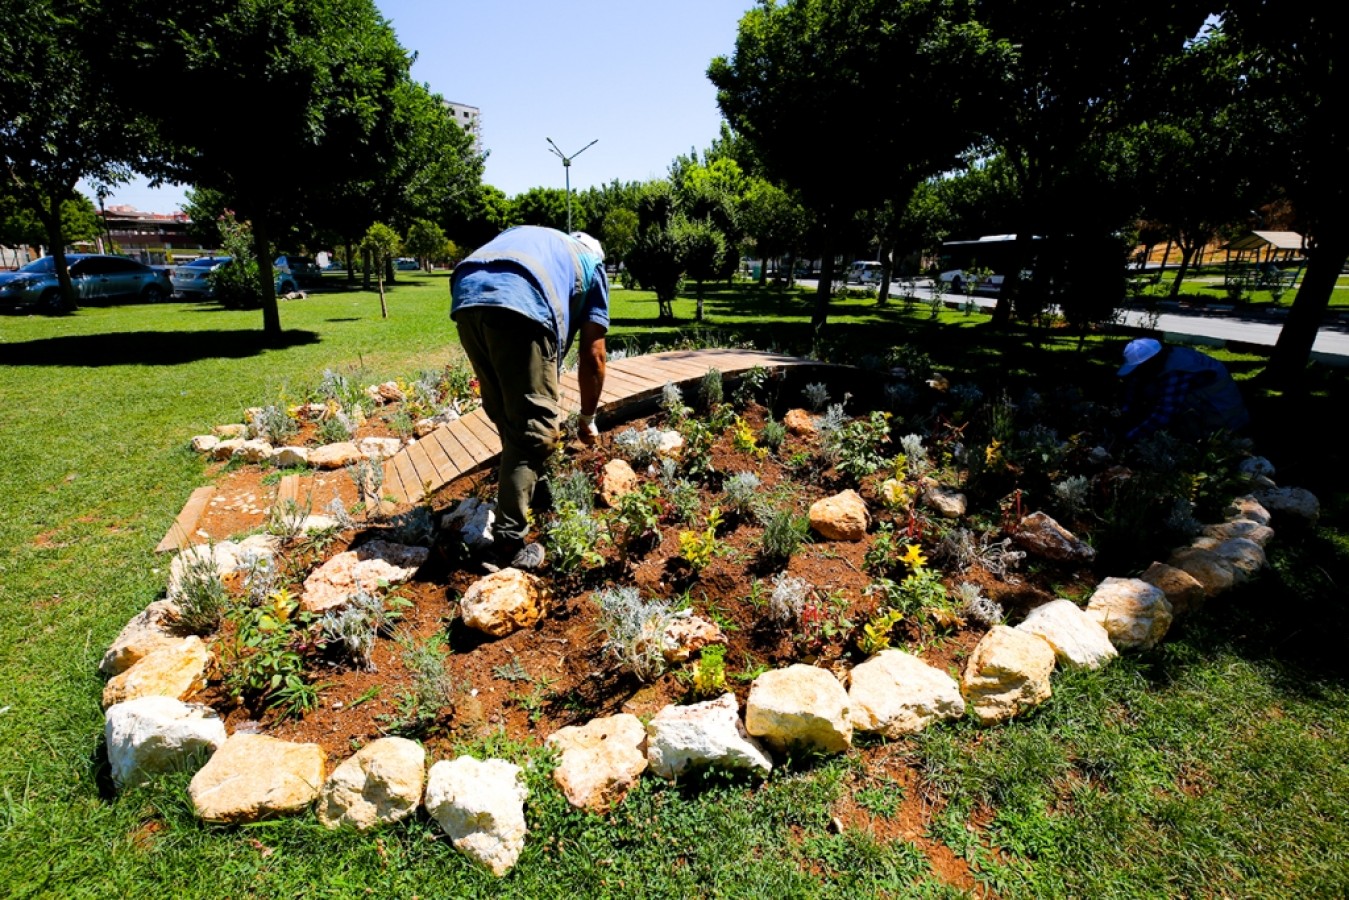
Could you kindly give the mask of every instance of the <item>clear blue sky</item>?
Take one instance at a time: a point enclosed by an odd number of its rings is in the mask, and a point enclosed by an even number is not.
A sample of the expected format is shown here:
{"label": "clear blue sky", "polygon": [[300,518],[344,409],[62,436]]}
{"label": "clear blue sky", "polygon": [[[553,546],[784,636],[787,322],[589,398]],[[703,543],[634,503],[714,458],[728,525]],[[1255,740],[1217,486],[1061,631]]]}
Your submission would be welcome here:
{"label": "clear blue sky", "polygon": [[[739,18],[754,5],[753,0],[682,0],[673,3],[648,0],[497,0],[451,3],[434,0],[375,0],[406,49],[417,54],[412,76],[447,99],[480,107],[484,147],[489,151],[483,180],[512,196],[535,186],[564,187],[564,169],[544,139],[551,138],[569,155],[598,138],[598,142],[576,157],[571,168],[571,187],[580,189],[613,181],[637,181],[664,176],[675,155],[705,149],[718,134],[720,117],[706,70],[712,57],[732,52]],[[151,188],[140,179],[114,189],[107,204],[125,203],[147,211],[172,212],[185,196],[182,187]]]}

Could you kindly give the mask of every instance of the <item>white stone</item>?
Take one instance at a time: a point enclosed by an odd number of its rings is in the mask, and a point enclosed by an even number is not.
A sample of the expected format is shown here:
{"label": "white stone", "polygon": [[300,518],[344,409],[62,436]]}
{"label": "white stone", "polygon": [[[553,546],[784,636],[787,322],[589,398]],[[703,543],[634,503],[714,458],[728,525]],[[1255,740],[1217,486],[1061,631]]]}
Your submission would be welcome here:
{"label": "white stone", "polygon": [[210,652],[199,637],[189,636],[150,652],[109,681],[105,686],[102,696],[102,702],[105,709],[115,704],[146,696],[163,696],[184,700],[206,687],[206,671],[211,659]]}
{"label": "white stone", "polygon": [[1231,589],[1235,582],[1235,573],[1230,562],[1222,558],[1212,551],[1195,547],[1186,547],[1175,550],[1168,559],[1168,565],[1184,571],[1198,581],[1202,587],[1206,598],[1211,598]]}
{"label": "white stone", "polygon": [[453,510],[442,517],[441,529],[447,531],[458,530],[459,537],[470,550],[481,551],[491,546],[494,541],[492,529],[495,520],[494,503],[470,497],[460,501]]}
{"label": "white stone", "polygon": [[1083,612],[1076,604],[1066,599],[1058,599],[1034,608],[1016,629],[1038,635],[1046,640],[1054,650],[1059,663],[1071,667],[1097,669],[1116,657],[1118,653],[1106,630],[1097,620]]}
{"label": "white stone", "polygon": [[1253,541],[1263,548],[1267,546],[1274,535],[1274,530],[1267,525],[1263,525],[1247,519],[1235,519],[1223,523],[1205,526],[1200,532],[1204,537],[1213,538],[1220,542],[1235,538],[1245,538]]}
{"label": "white stone", "polygon": [[321,469],[338,469],[359,461],[364,458],[354,442],[346,441],[326,445],[310,450],[308,459],[309,465]]}
{"label": "white stone", "polygon": [[460,603],[461,616],[465,625],[495,637],[504,637],[522,628],[530,627],[538,622],[547,614],[550,597],[546,583],[531,573],[508,567],[477,580],[464,595]]}
{"label": "white stone", "polygon": [[1315,525],[1319,517],[1319,502],[1315,495],[1303,488],[1293,487],[1280,487],[1257,491],[1254,496],[1256,500],[1268,510],[1272,518],[1295,524],[1307,526]]}
{"label": "white stone", "polygon": [[598,490],[602,501],[609,507],[615,507],[622,496],[637,490],[640,485],[638,477],[628,462],[622,459],[612,459],[602,469]]}
{"label": "white stone", "polygon": [[117,675],[151,652],[174,645],[185,636],[176,630],[175,625],[179,612],[177,605],[168,599],[153,602],[129,621],[105,653],[100,664],[100,671],[107,676]]}
{"label": "white stone", "polygon": [[1246,519],[1261,525],[1269,525],[1270,519],[1270,512],[1257,500],[1249,495],[1234,499],[1224,511],[1228,519]]}
{"label": "white stone", "polygon": [[1222,541],[1211,551],[1231,566],[1234,578],[1234,584],[1244,584],[1266,567],[1267,563],[1265,552],[1259,543],[1247,538],[1236,537]]}
{"label": "white stone", "polygon": [[967,496],[953,488],[942,485],[934,480],[930,479],[924,481],[924,500],[926,504],[936,510],[942,518],[959,518],[965,515],[967,508]]}
{"label": "white stone", "polygon": [[428,777],[424,803],[428,812],[440,825],[461,853],[498,876],[504,875],[516,862],[523,848],[527,829],[523,810],[527,792],[519,767],[500,759],[478,760],[464,755],[454,760],[441,761],[432,766]]}
{"label": "white stone", "polygon": [[603,813],[622,800],[647,767],[647,735],[642,721],[632,714],[621,713],[616,715],[594,719],[583,726],[568,726],[560,729],[548,738],[546,744],[560,753],[558,764],[553,773],[553,779],[574,807]]}
{"label": "white stone", "polygon": [[369,437],[359,440],[356,445],[361,454],[368,459],[377,460],[385,459],[396,455],[402,447],[402,441],[394,437]]}
{"label": "white stone", "polygon": [[430,555],[428,548],[402,545],[384,541],[371,541],[355,549],[336,554],[306,578],[300,607],[309,612],[321,612],[343,605],[357,590],[373,594],[381,588],[381,583],[390,586],[398,585],[410,579]]}
{"label": "white stone", "polygon": [[848,542],[861,541],[865,536],[870,519],[865,501],[856,491],[849,489],[837,494],[817,501],[809,508],[809,522],[812,529],[827,539]]}
{"label": "white stone", "polygon": [[677,431],[670,430],[660,432],[660,441],[656,452],[661,456],[678,457],[684,445],[684,440],[681,434]]}
{"label": "white stone", "polygon": [[213,435],[223,439],[243,439],[247,437],[248,433],[248,426],[243,423],[230,423],[213,426],[212,431]]}
{"label": "white stone", "polygon": [[191,781],[188,790],[197,815],[206,821],[244,823],[303,811],[316,799],[323,781],[325,753],[317,743],[297,744],[258,734],[237,733],[229,737]]}
{"label": "white stone", "polygon": [[261,440],[251,439],[243,441],[233,452],[231,456],[248,463],[257,464],[271,461],[274,451],[272,444]]}
{"label": "white stone", "polygon": [[312,514],[305,517],[301,524],[300,529],[301,533],[306,534],[318,533],[337,528],[338,524],[337,520],[330,516],[324,515]]}
{"label": "white stone", "polygon": [[289,468],[307,466],[309,458],[309,448],[298,446],[284,446],[275,449],[272,459],[273,464],[282,468]]}
{"label": "white stone", "polygon": [[213,709],[202,704],[189,704],[173,698],[161,696],[145,696],[112,705],[106,712],[105,739],[113,780],[118,787],[132,787],[146,783],[155,775],[172,771],[185,771],[205,762],[226,740],[226,726]]}
{"label": "white stone", "polygon": [[426,753],[421,745],[405,738],[388,737],[378,739],[366,745],[336,768],[324,784],[317,808],[318,819],[327,828],[350,826],[362,831],[399,821],[415,811],[422,798],[425,780]]}
{"label": "white stone", "polygon": [[734,694],[728,693],[719,698],[685,706],[666,706],[654,715],[647,724],[647,755],[652,773],[671,780],[692,769],[707,766],[722,768],[757,770],[767,775],[773,764],[756,740],[750,737],[740,721],[738,707]]}
{"label": "white stone", "polygon": [[438,425],[433,419],[429,418],[418,419],[414,424],[413,429],[414,436],[418,438],[424,438],[436,429]]}
{"label": "white stone", "polygon": [[1015,543],[1033,555],[1059,562],[1088,563],[1095,559],[1095,549],[1083,542],[1051,517],[1042,512],[1035,512],[1023,518],[1017,531],[1013,537]]}
{"label": "white stone", "polygon": [[244,438],[221,439],[211,450],[210,453],[211,458],[217,460],[229,460],[237,449],[242,446],[245,441]]}
{"label": "white stone", "polygon": [[1146,649],[1154,646],[1164,637],[1172,622],[1173,612],[1165,593],[1159,588],[1141,579],[1108,577],[1101,582],[1089,600],[1086,613],[1104,627],[1116,647],[1123,649]]}
{"label": "white stone", "polygon": [[193,451],[202,454],[210,454],[220,442],[220,438],[214,435],[198,435],[191,438],[191,447]]}
{"label": "white stone", "polygon": [[885,649],[854,668],[850,674],[849,699],[849,717],[855,731],[879,733],[886,737],[895,738],[921,731],[934,721],[959,718],[964,715],[965,703],[956,680],[946,673],[929,665],[919,658],[898,649]]}
{"label": "white stone", "polygon": [[1163,590],[1171,604],[1174,619],[1198,610],[1207,598],[1203,584],[1192,575],[1184,570],[1158,562],[1153,562],[1139,578]]}
{"label": "white stone", "polygon": [[842,752],[851,745],[853,728],[849,713],[849,694],[831,671],[803,664],[794,664],[783,669],[768,671],[756,678],[751,687],[746,705],[745,725],[747,732],[780,752],[796,746],[828,752]]}
{"label": "white stone", "polygon": [[1026,709],[1039,705],[1051,696],[1050,675],[1054,669],[1056,657],[1054,649],[1040,636],[997,624],[982,638],[972,653],[962,677],[962,691],[971,710],[981,725],[989,725],[1009,719]]}

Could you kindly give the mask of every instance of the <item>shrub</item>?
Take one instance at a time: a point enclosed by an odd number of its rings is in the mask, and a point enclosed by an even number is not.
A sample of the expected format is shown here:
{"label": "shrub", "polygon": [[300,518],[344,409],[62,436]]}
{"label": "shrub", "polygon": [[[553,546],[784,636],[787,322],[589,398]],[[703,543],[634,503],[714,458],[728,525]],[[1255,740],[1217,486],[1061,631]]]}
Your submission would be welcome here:
{"label": "shrub", "polygon": [[596,548],[601,538],[600,523],[587,511],[582,511],[567,501],[557,504],[557,514],[544,535],[544,543],[547,548],[551,567],[560,574],[567,575],[575,572],[587,565],[601,564],[603,560]]}
{"label": "shrub", "polygon": [[723,548],[716,536],[716,530],[722,522],[720,511],[717,507],[713,507],[708,515],[705,528],[699,531],[680,531],[679,536],[681,556],[686,560],[696,573],[700,573],[710,562],[712,558],[722,552]]}
{"label": "shrub", "polygon": [[411,604],[400,598],[392,598],[386,603],[386,598],[358,589],[341,608],[326,613],[320,621],[321,631],[325,639],[341,645],[356,665],[363,669],[373,670],[372,657],[378,635],[401,616],[401,609]]}
{"label": "shrub", "polygon": [[746,515],[752,512],[759,501],[761,479],[752,472],[739,472],[728,477],[723,484],[723,503],[729,512],[739,515]]}
{"label": "shrub", "polygon": [[457,687],[444,666],[449,653],[443,634],[435,633],[423,642],[408,634],[397,635],[395,639],[402,649],[402,663],[410,675],[409,686],[400,691],[396,701],[397,715],[385,718],[390,721],[389,730],[415,733],[424,730],[439,719],[444,709],[453,707]]}
{"label": "shrub", "polygon": [[785,571],[773,577],[774,588],[769,601],[769,614],[772,620],[780,624],[791,626],[797,623],[814,590],[813,586],[803,578],[789,575]]}
{"label": "shrub", "polygon": [[670,382],[663,385],[660,405],[666,416],[668,424],[677,428],[682,421],[692,412],[684,403],[682,390],[677,384]]}
{"label": "shrub", "polygon": [[[842,474],[857,482],[876,471],[885,461],[883,449],[888,441],[890,413],[874,411],[866,418],[848,422],[839,427],[822,430],[822,448],[825,455]],[[831,407],[831,411],[842,407]]]}
{"label": "shrub", "polygon": [[697,661],[693,664],[690,676],[691,691],[695,698],[713,698],[725,693],[727,689],[725,659],[726,646],[721,644],[714,644],[703,648]]}
{"label": "shrub", "polygon": [[350,440],[355,431],[355,427],[348,415],[340,410],[336,410],[330,415],[320,421],[316,432],[318,440],[322,444],[340,443]]}
{"label": "shrub", "polygon": [[613,441],[616,451],[636,467],[644,467],[654,462],[658,457],[664,433],[654,428],[649,428],[639,431],[630,427],[614,435]]}
{"label": "shrub", "polygon": [[742,410],[754,402],[758,394],[767,382],[769,372],[763,367],[756,365],[748,370],[742,375],[738,385],[733,393],[732,402],[735,407]]}
{"label": "shrub", "polygon": [[611,532],[618,532],[615,536],[625,552],[630,551],[638,545],[647,542],[658,544],[660,540],[659,522],[665,506],[660,489],[656,484],[646,483],[636,490],[622,496],[610,517]]}
{"label": "shrub", "polygon": [[283,444],[299,432],[298,424],[283,406],[275,405],[268,405],[254,412],[252,418],[252,428],[257,437],[275,445]]}
{"label": "shrub", "polygon": [[809,521],[807,517],[795,514],[791,509],[768,506],[758,510],[757,516],[763,528],[761,539],[761,553],[768,560],[786,560],[795,552],[806,538],[809,531]]}
{"label": "shrub", "polygon": [[704,412],[711,412],[723,403],[724,383],[722,373],[718,369],[710,368],[701,380],[699,387],[699,401]]}
{"label": "shrub", "polygon": [[179,554],[180,569],[176,592],[173,598],[179,609],[179,624],[190,632],[203,635],[212,633],[218,628],[224,616],[228,603],[228,594],[218,571],[212,547],[208,545],[188,549]]}
{"label": "shrub", "polygon": [[636,587],[624,585],[604,589],[593,594],[598,609],[597,629],[605,635],[604,652],[644,682],[651,682],[665,671],[666,664],[664,656],[666,631],[676,618],[676,613],[668,603],[659,599],[643,601]]}
{"label": "shrub", "polygon": [[770,452],[775,452],[780,449],[786,439],[787,431],[785,424],[770,417],[766,421],[758,436],[759,443]]}
{"label": "shrub", "polygon": [[678,466],[674,460],[666,458],[661,461],[660,477],[667,506],[667,514],[673,522],[685,523],[695,521],[701,510],[701,495],[698,484],[678,476]]}
{"label": "shrub", "polygon": [[963,616],[990,628],[1001,623],[1005,615],[1003,608],[995,601],[983,595],[979,587],[971,582],[963,582],[955,586],[955,601]]}
{"label": "shrub", "polygon": [[814,413],[824,409],[830,398],[830,394],[826,385],[817,382],[808,384],[803,388],[803,396],[806,406]]}
{"label": "shrub", "polygon": [[596,487],[594,481],[581,469],[573,469],[549,479],[554,510],[565,504],[569,504],[581,512],[589,513],[593,510]]}

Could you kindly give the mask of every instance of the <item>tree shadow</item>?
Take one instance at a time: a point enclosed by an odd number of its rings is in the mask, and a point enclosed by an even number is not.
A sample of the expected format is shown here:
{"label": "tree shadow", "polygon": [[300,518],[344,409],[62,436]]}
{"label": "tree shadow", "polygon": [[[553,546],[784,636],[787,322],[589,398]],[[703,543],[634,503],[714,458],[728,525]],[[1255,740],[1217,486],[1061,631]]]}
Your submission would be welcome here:
{"label": "tree shadow", "polygon": [[317,344],[321,339],[317,333],[300,330],[285,331],[281,335],[271,336],[257,330],[203,331],[143,331],[55,337],[6,345],[0,366],[46,366],[177,365],[206,359],[223,358],[239,359],[258,355],[265,351]]}

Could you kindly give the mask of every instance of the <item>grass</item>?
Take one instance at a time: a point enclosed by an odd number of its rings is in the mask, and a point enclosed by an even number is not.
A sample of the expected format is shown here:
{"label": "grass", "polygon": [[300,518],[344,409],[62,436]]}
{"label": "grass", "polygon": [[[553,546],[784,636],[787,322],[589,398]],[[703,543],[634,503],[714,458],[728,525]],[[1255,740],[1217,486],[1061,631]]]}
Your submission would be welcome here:
{"label": "grass", "polygon": [[[1181,284],[1179,300],[1213,305],[1232,303],[1225,285],[1225,271],[1223,265],[1207,265],[1198,270],[1189,270]],[[1242,307],[1272,307],[1290,308],[1297,296],[1298,289],[1285,289],[1277,302],[1270,290],[1248,290],[1243,293]],[[1176,272],[1169,268],[1156,284],[1146,283],[1138,273],[1129,273],[1144,292],[1144,299],[1169,299]],[[1349,276],[1341,275],[1329,302],[1330,311],[1349,310]]]}
{"label": "grass", "polygon": [[[238,420],[244,407],[301,396],[329,367],[380,380],[448,362],[457,356],[445,275],[411,275],[390,292],[390,319],[381,321],[373,292],[332,292],[281,305],[286,340],[272,348],[259,341],[260,314],[183,303],[91,309],[63,318],[0,318],[0,650],[0,885],[13,897],[429,896],[962,896],[935,876],[923,845],[942,844],[967,863],[976,882],[1005,897],[1158,896],[1163,895],[1342,896],[1349,892],[1349,700],[1342,648],[1349,576],[1349,501],[1345,448],[1316,424],[1332,420],[1345,397],[1343,375],[1318,369],[1305,396],[1252,394],[1260,448],[1280,467],[1279,481],[1313,488],[1325,504],[1319,531],[1276,538],[1271,572],[1250,587],[1212,604],[1153,652],[1129,655],[1101,673],[1056,675],[1054,699],[1021,721],[983,732],[966,724],[936,729],[902,746],[919,775],[917,787],[860,798],[865,803],[930,802],[934,812],[921,838],[885,840],[831,826],[832,810],[858,757],[795,761],[762,784],[714,776],[670,787],[648,778],[607,821],[572,811],[547,781],[549,759],[536,748],[490,739],[462,749],[529,762],[531,836],[519,866],[501,883],[472,869],[423,815],[378,837],[327,832],[305,818],[234,829],[203,825],[192,816],[182,776],[114,797],[102,758],[99,659],[124,622],[162,593],[167,563],[151,551],[206,470],[186,441],[215,423]],[[1050,380],[1110,392],[1120,339],[1076,341],[1044,333],[992,334],[984,316],[885,309],[855,299],[834,306],[828,340],[860,358],[904,339],[933,356],[943,372],[965,371],[1015,391]],[[763,347],[809,347],[811,298],[741,287],[708,292],[709,324],[691,326],[692,299],[677,300],[680,328],[654,327],[655,300],[642,292],[615,291],[612,343],[711,339],[733,331]],[[1243,380],[1260,371],[1259,356],[1222,354]]]}

